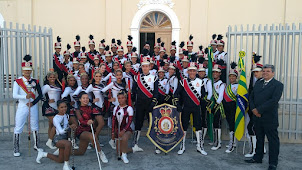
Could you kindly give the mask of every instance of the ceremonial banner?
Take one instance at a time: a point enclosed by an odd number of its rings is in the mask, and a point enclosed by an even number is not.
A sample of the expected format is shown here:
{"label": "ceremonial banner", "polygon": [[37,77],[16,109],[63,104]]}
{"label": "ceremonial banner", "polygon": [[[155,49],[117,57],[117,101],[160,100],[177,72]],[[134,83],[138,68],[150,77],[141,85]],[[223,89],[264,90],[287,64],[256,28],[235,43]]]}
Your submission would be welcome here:
{"label": "ceremonial banner", "polygon": [[237,92],[236,112],[235,115],[235,137],[236,137],[238,141],[240,141],[244,133],[245,127],[245,116],[247,111],[248,105],[248,94],[246,82],[245,66],[244,64],[243,57],[245,56],[245,52],[244,51],[240,51],[239,54],[239,68],[241,71]]}
{"label": "ceremonial banner", "polygon": [[[213,128],[214,108],[215,100],[213,95],[207,105],[207,112],[208,110],[207,118],[208,130],[208,134],[210,138],[211,141],[213,141],[214,137],[213,132]],[[211,46],[209,46],[208,49],[208,79],[211,80],[211,83],[213,91],[215,92],[214,87],[214,81],[212,76],[213,60],[213,51]]]}
{"label": "ceremonial banner", "polygon": [[153,111],[150,115],[149,130],[148,128],[147,136],[153,144],[161,150],[166,153],[170,152],[175,147],[180,143],[184,136],[184,132],[183,129],[181,122],[181,114],[178,112],[176,107],[168,104],[161,104],[163,105],[156,106]]}

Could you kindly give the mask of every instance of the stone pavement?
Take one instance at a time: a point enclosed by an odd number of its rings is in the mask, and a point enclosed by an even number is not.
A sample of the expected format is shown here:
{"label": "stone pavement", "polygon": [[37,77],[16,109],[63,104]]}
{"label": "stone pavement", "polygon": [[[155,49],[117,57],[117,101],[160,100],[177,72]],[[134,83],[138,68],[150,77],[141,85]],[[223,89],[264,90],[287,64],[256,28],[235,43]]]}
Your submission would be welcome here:
{"label": "stone pavement", "polygon": [[[103,149],[106,155],[109,160],[109,164],[102,164],[102,168],[106,170],[113,169],[132,169],[136,170],[149,169],[155,170],[159,169],[163,170],[206,169],[217,170],[221,169],[226,170],[228,169],[233,170],[244,170],[267,169],[268,165],[268,154],[266,154],[262,164],[246,164],[244,161],[244,157],[242,154],[242,150],[243,142],[240,143],[236,154],[236,149],[233,153],[227,154],[224,152],[227,141],[223,141],[223,148],[217,151],[211,151],[209,145],[205,145],[205,149],[208,153],[208,156],[203,156],[196,151],[195,144],[191,144],[191,139],[187,139],[186,147],[186,151],[182,156],[177,155],[178,146],[172,151],[167,154],[162,153],[159,155],[154,154],[154,147],[147,137],[140,137],[139,146],[143,148],[144,152],[128,154],[129,164],[125,164],[121,161],[118,161],[116,157],[115,150],[112,150],[109,145],[107,136],[101,136],[101,142],[106,144]],[[50,160],[46,158],[42,158],[42,164],[37,164],[35,161],[37,153],[32,149],[30,157],[28,153],[28,145],[27,136],[24,132],[21,139],[21,157],[13,158],[13,136],[6,134],[0,134],[0,170],[45,170],[62,169],[63,165]],[[284,169],[288,170],[295,169],[301,169],[302,165],[302,144],[281,144],[278,169]],[[94,170],[98,169],[98,165],[95,151],[94,149],[88,150],[84,156],[75,156],[75,166],[77,170]],[[50,153],[54,151],[46,148],[45,143],[47,138],[47,134],[41,134],[41,140],[42,148]]]}

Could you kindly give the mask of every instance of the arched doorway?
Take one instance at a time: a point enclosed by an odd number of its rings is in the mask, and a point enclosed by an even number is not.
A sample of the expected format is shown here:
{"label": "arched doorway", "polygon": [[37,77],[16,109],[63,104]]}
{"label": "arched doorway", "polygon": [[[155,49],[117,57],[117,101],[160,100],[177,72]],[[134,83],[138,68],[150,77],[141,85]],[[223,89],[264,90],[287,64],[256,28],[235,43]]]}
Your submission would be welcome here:
{"label": "arched doorway", "polygon": [[[142,6],[144,7],[139,7],[139,9],[134,16],[130,27],[132,38],[133,36],[133,45],[138,48],[138,52],[140,52],[140,28],[142,24],[142,22],[145,18],[148,15],[153,12],[159,12],[166,15],[170,21],[172,25],[172,31],[171,40],[174,41],[174,39],[178,45],[179,41],[180,26],[178,18],[172,8],[161,1],[160,2],[162,3],[154,3],[146,5]],[[166,47],[170,47],[168,44],[172,43],[170,41],[167,45]]]}
{"label": "arched doorway", "polygon": [[[155,41],[156,43],[157,38],[161,38],[161,41],[165,43],[165,48],[168,49],[170,46],[171,41],[172,37],[172,25],[170,19],[164,14],[160,12],[156,11],[148,14],[142,21],[140,27],[140,52],[145,44],[146,40],[150,43],[151,51],[153,51],[154,45]],[[169,50],[167,50],[167,53],[169,56]]]}

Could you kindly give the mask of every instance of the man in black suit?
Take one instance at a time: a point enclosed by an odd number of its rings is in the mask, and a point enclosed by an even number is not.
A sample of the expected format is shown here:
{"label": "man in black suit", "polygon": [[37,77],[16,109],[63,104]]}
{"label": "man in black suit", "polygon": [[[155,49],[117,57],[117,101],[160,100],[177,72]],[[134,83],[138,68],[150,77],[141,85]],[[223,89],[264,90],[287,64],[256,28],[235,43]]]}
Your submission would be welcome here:
{"label": "man in black suit", "polygon": [[279,150],[280,144],[277,129],[279,125],[278,120],[278,103],[282,95],[283,89],[283,84],[275,79],[274,80],[275,68],[273,65],[265,65],[263,68],[263,80],[257,81],[252,92],[250,96],[250,108],[254,114],[255,128],[257,141],[256,146],[256,153],[251,160],[245,160],[246,162],[251,163],[262,163],[264,151],[265,134],[267,136],[269,143],[269,169],[277,169]]}

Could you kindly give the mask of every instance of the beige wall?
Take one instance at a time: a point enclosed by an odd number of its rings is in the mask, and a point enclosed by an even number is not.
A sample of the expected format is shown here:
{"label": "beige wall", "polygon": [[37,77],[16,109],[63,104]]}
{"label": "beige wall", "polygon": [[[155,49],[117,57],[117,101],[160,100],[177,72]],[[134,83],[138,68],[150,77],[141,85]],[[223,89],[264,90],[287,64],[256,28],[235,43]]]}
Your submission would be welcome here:
{"label": "beige wall", "polygon": [[[0,0],[0,12],[6,21],[11,22],[15,22],[40,26],[53,27],[54,41],[57,34],[61,36],[64,46],[67,42],[72,43],[76,34],[81,35],[81,44],[87,46],[89,34],[93,34],[97,42],[104,37],[109,45],[111,38],[122,38],[122,42],[126,43],[128,34],[130,34],[130,27],[133,17],[138,9],[136,5],[140,0],[44,0]],[[180,40],[187,40],[191,33],[194,37],[194,49],[197,50],[200,44],[207,45],[213,33],[220,33],[225,35],[228,25],[250,24],[250,29],[252,24],[273,24],[298,22],[302,22],[302,11],[300,7],[302,4],[302,0],[206,0],[172,0],[175,4],[173,10],[178,17],[181,29],[180,32]]]}

